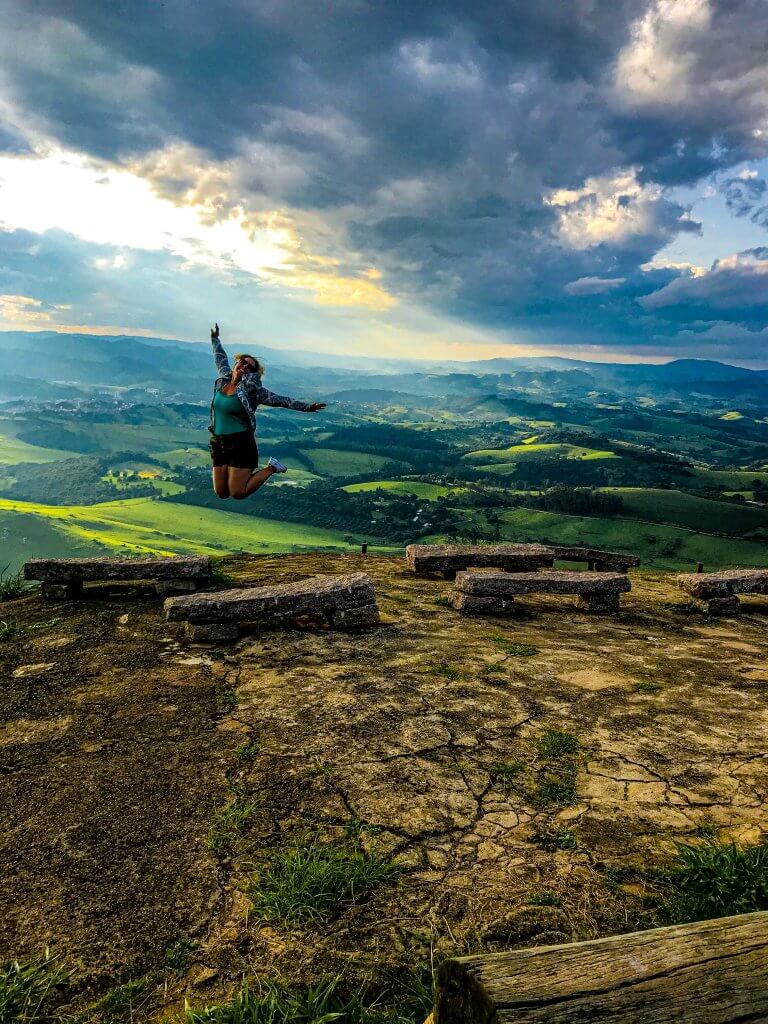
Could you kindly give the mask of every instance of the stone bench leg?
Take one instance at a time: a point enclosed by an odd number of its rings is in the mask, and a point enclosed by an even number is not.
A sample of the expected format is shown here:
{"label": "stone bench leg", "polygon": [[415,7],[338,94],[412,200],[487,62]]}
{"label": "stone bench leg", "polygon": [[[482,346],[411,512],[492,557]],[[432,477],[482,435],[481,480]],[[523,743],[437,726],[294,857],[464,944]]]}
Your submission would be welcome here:
{"label": "stone bench leg", "polygon": [[186,622],[185,627],[185,635],[188,641],[199,643],[232,642],[239,637],[239,626],[235,623],[200,623]]}
{"label": "stone bench leg", "polygon": [[608,594],[578,595],[576,601],[576,607],[581,610],[593,613],[618,613],[620,610],[620,600],[618,592]]}
{"label": "stone bench leg", "polygon": [[192,592],[196,591],[198,586],[197,582],[193,580],[164,580],[162,581],[157,581],[154,585],[155,592],[159,595],[168,595]]}
{"label": "stone bench leg", "polygon": [[328,619],[332,627],[336,629],[352,629],[380,625],[380,619],[378,605],[372,604],[351,608],[332,611],[327,614]]}
{"label": "stone bench leg", "polygon": [[707,600],[696,600],[693,604],[708,615],[713,616],[739,616],[741,609],[740,601],[738,597],[732,595],[724,598],[714,598]]}
{"label": "stone bench leg", "polygon": [[41,594],[43,599],[52,601],[69,600],[77,599],[83,597],[83,583],[79,580],[60,583],[55,583],[43,582],[41,585]]}

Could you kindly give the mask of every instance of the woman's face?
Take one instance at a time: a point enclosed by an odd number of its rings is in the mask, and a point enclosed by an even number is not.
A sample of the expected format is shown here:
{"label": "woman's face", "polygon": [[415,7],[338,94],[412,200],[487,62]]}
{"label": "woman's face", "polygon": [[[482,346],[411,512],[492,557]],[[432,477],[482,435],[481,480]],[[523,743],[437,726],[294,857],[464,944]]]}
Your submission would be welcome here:
{"label": "woman's face", "polygon": [[233,376],[236,380],[240,380],[243,376],[256,371],[256,366],[254,360],[249,357],[243,357],[236,360],[233,370]]}

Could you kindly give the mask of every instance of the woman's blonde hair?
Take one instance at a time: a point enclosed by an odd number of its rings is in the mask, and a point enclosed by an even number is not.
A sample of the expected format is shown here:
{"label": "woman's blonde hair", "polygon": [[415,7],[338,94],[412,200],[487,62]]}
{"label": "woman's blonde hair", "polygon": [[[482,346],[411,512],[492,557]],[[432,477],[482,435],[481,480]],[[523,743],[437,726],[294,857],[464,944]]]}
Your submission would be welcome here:
{"label": "woman's blonde hair", "polygon": [[237,353],[233,356],[235,361],[245,358],[251,359],[256,364],[256,371],[259,375],[263,375],[265,371],[265,366],[258,358],[249,353]]}

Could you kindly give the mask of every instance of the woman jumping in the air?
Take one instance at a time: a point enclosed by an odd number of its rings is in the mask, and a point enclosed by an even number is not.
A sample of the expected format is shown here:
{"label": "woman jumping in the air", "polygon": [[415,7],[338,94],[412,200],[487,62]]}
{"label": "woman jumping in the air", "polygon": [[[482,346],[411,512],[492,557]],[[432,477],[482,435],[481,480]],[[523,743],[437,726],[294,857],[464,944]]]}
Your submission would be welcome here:
{"label": "woman jumping in the air", "polygon": [[235,364],[232,370],[219,337],[219,327],[217,323],[211,331],[211,339],[218,376],[215,382],[209,429],[213,435],[209,445],[213,465],[212,474],[214,492],[221,498],[244,499],[261,487],[273,473],[287,473],[287,467],[274,458],[270,458],[266,467],[258,470],[258,451],[254,435],[256,427],[255,412],[258,405],[283,407],[303,412],[316,412],[326,407],[324,403],[307,403],[272,393],[262,386],[263,367],[253,355],[242,353],[235,355]]}

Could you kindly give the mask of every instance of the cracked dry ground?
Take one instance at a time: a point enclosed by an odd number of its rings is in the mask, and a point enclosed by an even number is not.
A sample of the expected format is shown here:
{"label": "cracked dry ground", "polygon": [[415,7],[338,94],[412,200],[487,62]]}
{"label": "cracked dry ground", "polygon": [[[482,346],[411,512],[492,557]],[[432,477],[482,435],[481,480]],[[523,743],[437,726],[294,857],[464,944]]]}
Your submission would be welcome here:
{"label": "cracked dry ground", "polygon": [[[585,615],[563,598],[525,600],[530,619],[465,619],[439,602],[449,584],[413,578],[400,559],[320,554],[230,559],[223,567],[241,582],[289,581],[317,573],[366,569],[375,579],[383,615],[382,627],[355,634],[296,629],[251,635],[225,648],[184,647],[177,629],[163,622],[159,599],[133,594],[48,606],[32,595],[4,606],[3,617],[36,628],[0,645],[3,721],[0,744],[4,913],[0,919],[0,957],[39,952],[47,943],[77,965],[80,985],[94,992],[149,972],[165,992],[165,1013],[186,994],[195,1003],[219,999],[241,974],[306,980],[341,971],[360,979],[392,976],[398,965],[425,961],[431,949],[457,951],[560,941],[631,929],[647,919],[639,875],[617,885],[615,868],[651,866],[708,821],[722,838],[757,839],[764,827],[768,782],[768,605],[746,600],[742,619],[713,621],[685,611],[672,577],[639,572],[619,618]],[[316,835],[329,840],[346,835],[350,825],[365,825],[362,841],[394,855],[403,869],[395,885],[382,886],[327,926],[294,930],[255,921],[242,887],[270,850]],[[549,728],[569,730],[581,743],[574,804],[533,806],[524,785],[505,786],[493,769],[500,762],[522,762],[523,779],[537,770],[536,738]],[[238,792],[257,803],[235,852],[218,858],[206,846],[213,815]],[[184,935],[196,943],[185,978],[162,974],[165,950]],[[576,845],[556,850],[541,835],[567,827]],[[532,906],[530,897],[544,889],[555,893],[561,906]],[[507,654],[505,640],[534,646],[535,654]],[[253,759],[245,764],[237,749],[255,742]]]}

